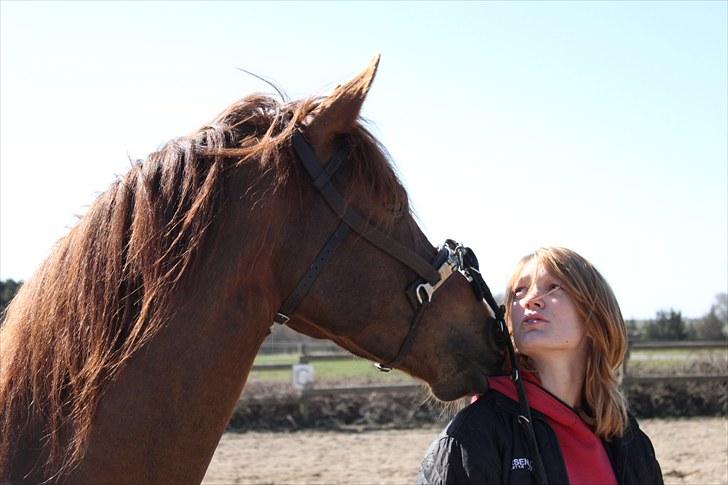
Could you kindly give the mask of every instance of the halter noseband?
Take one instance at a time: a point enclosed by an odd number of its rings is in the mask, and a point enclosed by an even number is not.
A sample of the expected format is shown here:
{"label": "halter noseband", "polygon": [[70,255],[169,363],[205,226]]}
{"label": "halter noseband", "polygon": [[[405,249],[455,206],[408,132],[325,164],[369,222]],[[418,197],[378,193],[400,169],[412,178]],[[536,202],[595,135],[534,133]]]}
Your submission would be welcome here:
{"label": "halter noseband", "polygon": [[385,364],[375,363],[376,368],[387,373],[401,363],[412,346],[418,325],[437,290],[455,273],[459,273],[467,279],[479,300],[485,302],[494,313],[497,324],[497,343],[508,350],[511,367],[511,377],[515,384],[519,398],[519,412],[518,421],[524,428],[530,453],[534,461],[537,482],[541,485],[547,484],[545,469],[538,448],[527,398],[518,368],[516,356],[505,321],[505,308],[497,303],[480,273],[477,258],[471,249],[449,239],[440,248],[434,260],[430,262],[373,226],[354,209],[348,206],[331,182],[333,176],[346,158],[345,148],[339,149],[324,167],[318,160],[313,149],[299,129],[292,134],[292,144],[298,156],[311,178],[315,187],[341,221],[335,232],[331,235],[293,291],[283,303],[274,318],[274,323],[287,324],[292,314],[305,296],[337,247],[343,242],[352,229],[377,247],[415,271],[420,277],[408,287],[407,295],[416,311],[408,332],[395,357]]}

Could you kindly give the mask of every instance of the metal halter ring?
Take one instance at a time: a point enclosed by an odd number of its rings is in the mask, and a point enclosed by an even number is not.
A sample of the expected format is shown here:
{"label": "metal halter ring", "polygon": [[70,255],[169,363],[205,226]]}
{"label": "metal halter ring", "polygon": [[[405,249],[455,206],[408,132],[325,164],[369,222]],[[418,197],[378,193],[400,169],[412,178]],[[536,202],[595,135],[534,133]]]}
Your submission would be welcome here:
{"label": "metal halter ring", "polygon": [[434,292],[434,288],[427,283],[422,283],[416,286],[415,292],[418,301],[420,305],[431,302],[431,296]]}

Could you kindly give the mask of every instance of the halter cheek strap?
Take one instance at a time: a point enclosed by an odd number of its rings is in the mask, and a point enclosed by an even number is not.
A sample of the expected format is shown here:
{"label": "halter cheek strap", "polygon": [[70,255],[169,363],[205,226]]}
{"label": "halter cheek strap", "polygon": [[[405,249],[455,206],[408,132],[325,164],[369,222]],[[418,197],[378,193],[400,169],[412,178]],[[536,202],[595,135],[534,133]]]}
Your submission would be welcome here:
{"label": "halter cheek strap", "polygon": [[274,323],[286,325],[290,319],[290,316],[306,295],[315,281],[318,275],[324,267],[335,250],[344,240],[350,232],[350,227],[342,221],[334,233],[329,238],[294,290],[284,302],[278,311],[274,319]]}

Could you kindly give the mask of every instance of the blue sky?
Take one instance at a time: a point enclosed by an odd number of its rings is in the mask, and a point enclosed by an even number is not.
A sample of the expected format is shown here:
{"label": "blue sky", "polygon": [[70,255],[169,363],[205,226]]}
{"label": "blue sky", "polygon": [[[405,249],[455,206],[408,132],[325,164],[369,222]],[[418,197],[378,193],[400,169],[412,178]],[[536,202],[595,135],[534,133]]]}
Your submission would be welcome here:
{"label": "blue sky", "polygon": [[142,158],[169,139],[194,131],[239,97],[271,88],[236,69],[243,68],[276,80],[292,98],[326,93],[362,69],[376,52],[382,54],[381,66],[363,113],[391,153],[422,224],[434,245],[451,236],[475,248],[490,285],[501,289],[516,260],[540,245],[563,245],[576,250],[594,262],[611,282],[626,317],[648,318],[658,309],[674,308],[693,318],[706,313],[716,293],[728,291],[728,3],[723,1],[410,3],[102,2],[3,2],[0,6],[0,278],[26,279],[98,194],[129,167],[129,158]]}

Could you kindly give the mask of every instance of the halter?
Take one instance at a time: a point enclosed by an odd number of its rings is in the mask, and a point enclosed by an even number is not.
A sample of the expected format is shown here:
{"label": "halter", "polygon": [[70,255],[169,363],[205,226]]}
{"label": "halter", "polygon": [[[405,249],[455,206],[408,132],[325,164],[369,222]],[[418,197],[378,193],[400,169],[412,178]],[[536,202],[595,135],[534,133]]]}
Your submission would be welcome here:
{"label": "halter", "polygon": [[407,296],[416,311],[408,332],[395,357],[386,363],[374,363],[380,371],[388,372],[400,364],[412,347],[419,324],[435,293],[452,275],[459,273],[469,282],[479,300],[485,302],[494,313],[497,324],[497,343],[507,349],[510,359],[512,379],[516,386],[519,398],[519,412],[518,421],[524,429],[531,455],[535,463],[536,478],[540,485],[547,484],[546,476],[532,424],[532,418],[525,391],[517,365],[516,356],[505,321],[505,306],[498,305],[480,272],[477,258],[471,249],[449,239],[439,248],[437,256],[430,262],[373,226],[354,209],[350,207],[332,184],[333,177],[346,158],[345,148],[340,148],[324,166],[319,162],[312,148],[301,131],[297,128],[292,135],[292,145],[317,190],[340,220],[338,227],[329,238],[295,288],[278,310],[273,322],[284,325],[288,323],[292,314],[308,292],[319,274],[335,250],[346,238],[352,229],[372,244],[414,270],[420,276],[407,288]]}

